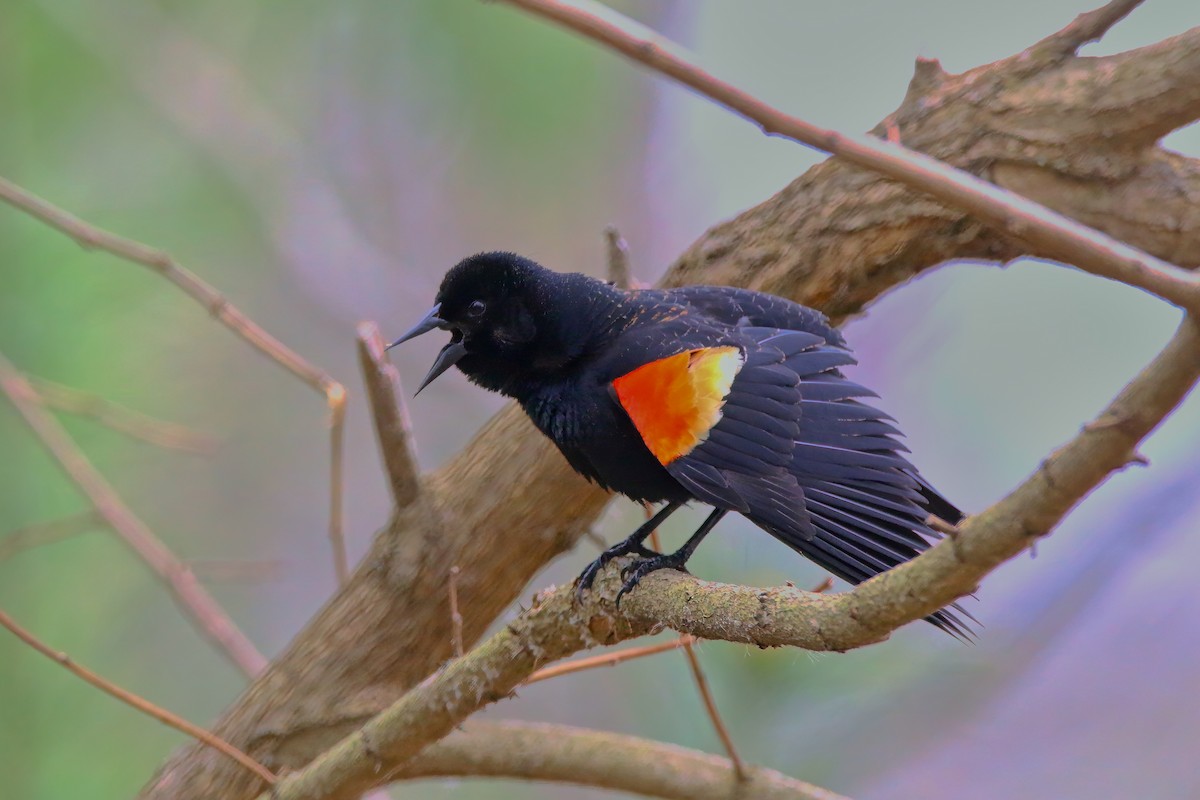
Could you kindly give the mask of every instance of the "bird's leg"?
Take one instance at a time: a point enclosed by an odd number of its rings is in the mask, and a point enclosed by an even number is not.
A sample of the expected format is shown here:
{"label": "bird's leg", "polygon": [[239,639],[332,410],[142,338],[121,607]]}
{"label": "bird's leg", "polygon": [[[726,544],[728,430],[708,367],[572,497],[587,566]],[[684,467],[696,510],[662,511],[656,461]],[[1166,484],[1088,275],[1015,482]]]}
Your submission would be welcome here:
{"label": "bird's leg", "polygon": [[653,558],[660,555],[645,547],[643,543],[668,517],[682,506],[682,502],[672,501],[667,504],[623,541],[606,550],[582,572],[577,580],[576,595],[581,601],[583,592],[590,589],[599,571],[615,558],[626,555],[635,554],[645,558]]}
{"label": "bird's leg", "polygon": [[634,588],[644,576],[660,569],[669,568],[686,571],[685,565],[695,549],[703,539],[728,512],[724,509],[715,509],[706,519],[697,531],[676,552],[665,555],[656,555],[631,564],[621,571],[625,582],[616,597],[615,602],[619,608],[621,597]]}

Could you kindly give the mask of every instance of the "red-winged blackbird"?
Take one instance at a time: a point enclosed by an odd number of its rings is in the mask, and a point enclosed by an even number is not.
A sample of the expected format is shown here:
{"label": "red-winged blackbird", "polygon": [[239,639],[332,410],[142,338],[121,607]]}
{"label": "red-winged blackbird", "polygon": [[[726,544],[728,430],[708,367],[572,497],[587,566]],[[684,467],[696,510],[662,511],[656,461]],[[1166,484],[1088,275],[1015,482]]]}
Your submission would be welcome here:
{"label": "red-winged blackbird", "polygon": [[[695,286],[669,290],[624,290],[584,275],[556,273],[513,253],[493,252],[468,257],[446,273],[431,311],[393,346],[436,328],[451,330],[451,341],[441,351],[418,390],[455,365],[474,383],[516,399],[539,429],[554,442],[577,473],[635,500],[666,505],[627,539],[604,553],[579,576],[578,592],[589,589],[598,571],[614,557],[636,553],[642,559],[627,567],[618,600],[649,572],[666,567],[682,569],[698,544],[726,513],[735,511],[836,576],[856,584],[918,555],[935,535],[926,523],[929,513],[956,525],[964,515],[931,487],[905,458],[892,418],[858,399],[876,395],[844,377],[840,368],[855,363],[842,337],[821,313],[776,296],[730,287]],[[692,499],[715,508],[687,543],[672,554],[658,554],[643,542],[670,514]],[[956,637],[969,637],[969,627],[945,608],[927,619]]]}

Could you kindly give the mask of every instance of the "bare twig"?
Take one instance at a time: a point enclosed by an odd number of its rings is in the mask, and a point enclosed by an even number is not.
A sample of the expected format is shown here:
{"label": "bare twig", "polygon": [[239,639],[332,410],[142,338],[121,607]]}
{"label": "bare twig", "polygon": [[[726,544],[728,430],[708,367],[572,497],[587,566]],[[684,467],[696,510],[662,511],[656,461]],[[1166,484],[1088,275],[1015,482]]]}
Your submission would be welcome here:
{"label": "bare twig", "polygon": [[[738,754],[730,733],[719,712],[692,642],[695,637],[686,637],[690,640],[682,646],[694,680],[712,724],[727,754],[739,781],[745,781],[748,777],[745,765]],[[685,633],[680,640],[687,636]]]}
{"label": "bare twig", "polygon": [[93,510],[82,513],[21,527],[0,538],[0,563],[26,550],[60,541],[95,529],[104,522]]}
{"label": "bare twig", "polygon": [[177,424],[159,420],[96,395],[34,376],[25,376],[47,406],[72,414],[89,418],[116,431],[161,447],[188,451],[203,454],[211,454],[216,450],[217,442],[212,436],[197,432]]}
{"label": "bare twig", "polygon": [[623,289],[631,288],[633,282],[628,245],[614,226],[607,226],[604,232],[607,248],[607,280],[616,286]]}
{"label": "bare twig", "polygon": [[335,565],[341,574],[346,572],[344,546],[339,547],[342,540],[341,506],[342,502],[344,417],[346,400],[344,387],[265,331],[231,303],[218,291],[178,263],[166,252],[93,226],[5,179],[0,177],[0,199],[64,234],[86,249],[100,249],[117,257],[146,267],[164,277],[207,310],[215,319],[263,354],[280,365],[325,398],[331,427],[331,483],[330,536],[335,548]]}
{"label": "bare twig", "polygon": [[181,607],[205,635],[210,639],[249,677],[265,668],[266,661],[190,571],[124,503],[116,492],[86,458],[59,423],[39,402],[35,391],[4,355],[0,353],[0,388],[16,408],[40,441],[91,503],[97,515],[105,521],[163,581]]}
{"label": "bare twig", "polygon": [[761,800],[845,800],[831,792],[762,767],[749,767],[746,782],[734,785],[726,759],[649,739],[563,725],[509,721],[494,722],[472,721],[425,750],[388,779],[473,776],[561,782],[671,800],[732,800],[738,798]]}
{"label": "bare twig", "polygon": [[826,577],[809,591],[812,593],[817,594],[823,594],[833,587],[833,579],[830,577]]}
{"label": "bare twig", "polygon": [[334,562],[335,575],[340,586],[344,586],[349,578],[349,567],[344,534],[344,515],[343,511],[344,495],[344,453],[346,393],[342,384],[335,384],[329,388],[327,396],[329,412],[330,442],[330,509],[329,536]]}
{"label": "bare twig", "polygon": [[527,685],[565,675],[597,668],[614,666],[629,661],[665,652],[687,647],[697,640],[693,637],[685,634],[667,641],[624,649],[553,665],[538,670],[523,682]]}
{"label": "bare twig", "polygon": [[388,359],[385,342],[375,322],[366,321],[359,324],[357,332],[358,353],[378,442],[394,500],[398,508],[403,508],[416,500],[420,491],[420,473],[411,433],[411,424],[398,372]]}
{"label": "bare twig", "polygon": [[66,654],[52,649],[14,621],[6,612],[0,609],[0,624],[29,646],[91,685],[139,711],[221,752],[257,775],[269,785],[275,785],[277,778],[273,773],[245,753],[224,740],[139,696],[122,688],[75,662]]}
{"label": "bare twig", "polygon": [[[739,781],[745,780],[746,776],[745,766],[738,754],[731,736],[718,709],[693,644],[694,638],[686,634],[680,634],[680,645],[684,650],[691,674],[711,723],[727,754]],[[650,533],[652,545],[656,550],[662,551],[657,529]],[[652,516],[652,508],[647,502],[642,505],[647,519]]]}
{"label": "bare twig", "polygon": [[72,215],[3,178],[0,178],[0,199],[66,235],[87,250],[100,249],[122,259],[147,267],[166,278],[203,307],[220,322],[251,345],[323,395],[327,395],[335,381],[270,335],[234,306],[218,291],[179,264],[168,253],[103,230]]}
{"label": "bare twig", "polygon": [[1061,58],[1073,55],[1084,45],[1099,40],[1115,25],[1141,4],[1145,0],[1112,0],[1104,6],[1081,14],[1065,27],[1040,41],[1031,48],[1031,52],[1043,54],[1055,58]]}
{"label": "bare twig", "polygon": [[959,526],[950,523],[935,515],[929,515],[926,519],[926,524],[930,529],[939,533],[953,537],[957,536],[959,532]]}
{"label": "bare twig", "polygon": [[458,580],[462,570],[455,564],[449,571],[448,589],[451,619],[452,641],[455,657],[462,657],[464,652],[463,633],[463,618],[460,612],[458,600]]}
{"label": "bare twig", "polygon": [[960,209],[1055,258],[1089,272],[1145,290],[1200,316],[1200,278],[1043,206],[927,156],[873,137],[850,135],[824,129],[779,110],[706,72],[671,42],[593,0],[505,0],[510,4],[562,25],[688,87],[716,103],[759,125],[765,133],[792,139],[884,175]]}

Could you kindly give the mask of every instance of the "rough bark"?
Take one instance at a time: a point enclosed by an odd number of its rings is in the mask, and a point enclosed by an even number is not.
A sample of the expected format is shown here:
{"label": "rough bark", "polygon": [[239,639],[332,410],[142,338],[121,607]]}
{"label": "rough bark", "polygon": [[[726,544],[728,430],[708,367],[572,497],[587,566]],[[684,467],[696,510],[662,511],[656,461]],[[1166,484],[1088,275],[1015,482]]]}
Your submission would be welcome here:
{"label": "rough bark", "polygon": [[970,518],[931,550],[846,592],[831,596],[789,588],[762,589],[707,582],[670,569],[655,573],[618,608],[614,600],[622,584],[620,564],[603,571],[581,603],[572,585],[549,589],[535,597],[532,606],[474,650],[452,661],[301,770],[282,779],[263,800],[351,800],[386,780],[387,773],[398,768],[488,704],[508,696],[541,666],[597,644],[610,644],[656,631],[664,624],[684,634],[764,646],[794,646],[816,651],[841,651],[880,641],[898,626],[921,618],[973,591],[993,568],[1033,546],[1037,539],[1050,533],[1065,514],[1110,474],[1136,459],[1136,448],[1181,402],[1200,377],[1200,327],[1188,317],[1161,353],[1129,383],[1100,416],[1046,460],[1026,481],[996,505]]}
{"label": "rough bark", "polygon": [[472,722],[426,749],[391,779],[447,776],[509,778],[549,781],[607,788],[645,796],[681,800],[844,800],[841,796],[765,768],[751,767],[746,780],[738,784],[727,759],[633,736],[554,725],[520,722]]}
{"label": "rough bark", "polygon": [[[474,641],[548,560],[570,547],[598,516],[608,497],[575,476],[518,411],[511,407],[498,414],[453,461],[424,479],[420,495],[385,526],[350,581],[224,715],[214,730],[273,769],[298,768],[384,708],[451,656],[446,581],[451,564],[462,568],[459,592],[467,642]],[[894,126],[905,144],[1012,189],[1180,266],[1200,266],[1200,163],[1159,149],[1156,138],[1200,115],[1200,28],[1153,46],[1107,58],[1077,58],[1046,46],[954,77],[932,62],[921,61],[901,107],[878,128],[881,133]],[[774,292],[823,309],[838,321],[861,310],[882,293],[946,261],[965,258],[1007,261],[1022,255],[1054,256],[1025,246],[1011,233],[994,232],[967,216],[865,171],[832,161],[816,166],[766,202],[709,231],[680,257],[664,279],[665,284],[728,283]],[[194,745],[173,755],[143,792],[147,798],[252,798],[257,788],[235,767]]]}

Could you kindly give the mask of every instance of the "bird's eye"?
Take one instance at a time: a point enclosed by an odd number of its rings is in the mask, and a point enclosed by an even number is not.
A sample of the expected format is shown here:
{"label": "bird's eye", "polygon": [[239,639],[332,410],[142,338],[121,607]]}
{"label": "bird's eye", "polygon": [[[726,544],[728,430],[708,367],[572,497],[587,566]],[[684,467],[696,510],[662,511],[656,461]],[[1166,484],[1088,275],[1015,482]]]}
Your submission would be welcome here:
{"label": "bird's eye", "polygon": [[481,317],[486,309],[486,306],[484,302],[480,300],[476,300],[471,302],[466,311],[468,317],[475,318]]}

